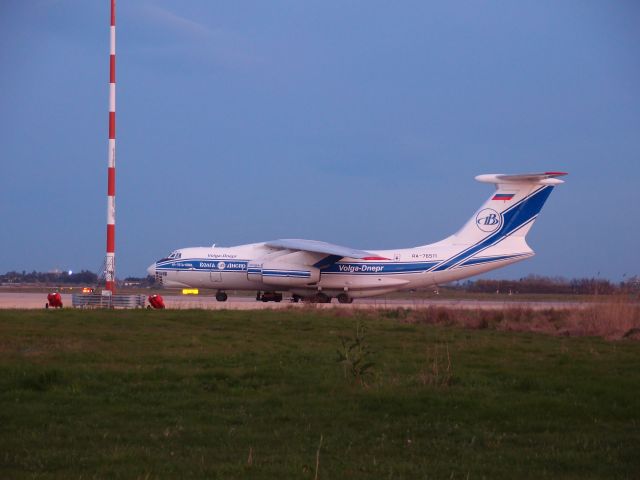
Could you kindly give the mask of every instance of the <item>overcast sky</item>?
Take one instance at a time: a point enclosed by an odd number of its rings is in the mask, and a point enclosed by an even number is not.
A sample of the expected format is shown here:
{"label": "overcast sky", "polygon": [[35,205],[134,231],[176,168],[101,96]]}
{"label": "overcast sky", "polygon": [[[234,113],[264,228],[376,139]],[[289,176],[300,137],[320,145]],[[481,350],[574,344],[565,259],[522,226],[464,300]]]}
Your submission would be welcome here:
{"label": "overcast sky", "polygon": [[[364,249],[408,247],[439,240],[459,228],[490,194],[490,186],[473,181],[475,174],[568,170],[567,182],[554,191],[527,239],[538,255],[491,276],[517,278],[528,274],[601,277],[619,280],[640,270],[640,1],[399,1],[184,1],[119,0],[117,14],[117,193],[116,260],[118,276],[144,276],[147,265],[176,248],[209,244],[230,245],[290,237],[312,238]],[[0,219],[0,270],[100,270],[105,250],[108,93],[109,0],[1,0],[0,5]]]}

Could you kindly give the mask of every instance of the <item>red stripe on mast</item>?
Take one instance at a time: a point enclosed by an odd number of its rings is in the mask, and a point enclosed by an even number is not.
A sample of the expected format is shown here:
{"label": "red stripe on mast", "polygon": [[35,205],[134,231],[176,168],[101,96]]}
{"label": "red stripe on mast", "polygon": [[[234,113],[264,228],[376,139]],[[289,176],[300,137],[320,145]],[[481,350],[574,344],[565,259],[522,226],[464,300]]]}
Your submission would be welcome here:
{"label": "red stripe on mast", "polygon": [[112,167],[108,168],[108,196],[111,196],[115,197],[115,167]]}
{"label": "red stripe on mast", "polygon": [[115,78],[115,54],[111,55],[110,56],[110,83],[114,83],[114,85],[116,81]]}
{"label": "red stripe on mast", "polygon": [[115,225],[109,225],[108,223],[107,228],[107,240],[106,249],[107,253],[115,253]]}
{"label": "red stripe on mast", "polygon": [[109,139],[115,139],[115,111],[111,112],[109,112]]}

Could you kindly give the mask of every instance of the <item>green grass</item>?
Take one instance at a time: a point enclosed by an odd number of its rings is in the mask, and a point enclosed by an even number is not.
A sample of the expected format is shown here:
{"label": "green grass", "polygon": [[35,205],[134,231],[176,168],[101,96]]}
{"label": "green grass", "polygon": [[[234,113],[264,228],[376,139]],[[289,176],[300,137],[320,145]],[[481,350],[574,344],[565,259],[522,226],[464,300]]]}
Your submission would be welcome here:
{"label": "green grass", "polygon": [[[638,478],[640,458],[640,344],[628,341],[608,342],[595,338],[561,338],[531,334],[412,324],[371,314],[358,319],[345,311],[305,311],[0,311],[0,478],[314,478],[318,461],[318,478]],[[356,322],[364,324],[367,359],[375,363],[363,379],[354,378],[337,359],[342,337],[356,338]]]}

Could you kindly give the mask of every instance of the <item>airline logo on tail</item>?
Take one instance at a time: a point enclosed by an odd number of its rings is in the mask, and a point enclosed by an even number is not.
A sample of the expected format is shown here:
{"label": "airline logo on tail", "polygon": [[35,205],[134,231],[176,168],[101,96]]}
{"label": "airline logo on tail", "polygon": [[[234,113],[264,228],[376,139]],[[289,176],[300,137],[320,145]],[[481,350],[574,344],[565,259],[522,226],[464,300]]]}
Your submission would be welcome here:
{"label": "airline logo on tail", "polygon": [[502,223],[502,216],[496,211],[492,209],[487,208],[482,210],[477,214],[476,219],[476,224],[480,230],[489,233],[493,232],[497,230],[501,227]]}

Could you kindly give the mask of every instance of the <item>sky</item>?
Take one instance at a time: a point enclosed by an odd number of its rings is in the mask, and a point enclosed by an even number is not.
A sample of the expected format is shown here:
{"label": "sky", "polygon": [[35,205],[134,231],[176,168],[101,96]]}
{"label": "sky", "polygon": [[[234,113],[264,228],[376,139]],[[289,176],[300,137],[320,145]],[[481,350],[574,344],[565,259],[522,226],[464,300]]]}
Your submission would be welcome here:
{"label": "sky", "polygon": [[[492,278],[518,278],[528,275],[607,278],[618,281],[640,272],[640,2],[564,1],[302,1],[120,0],[117,7],[117,114],[116,276],[146,276],[146,266],[179,247],[211,245],[227,246],[283,238],[311,238],[363,249],[402,248],[438,241],[457,230],[491,193],[491,186],[473,181],[476,174],[567,171],[566,183],[555,189],[527,239],[537,256],[486,276]],[[2,0],[0,7],[0,219],[0,271],[100,270],[105,256],[108,111],[109,0]]]}

